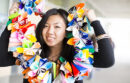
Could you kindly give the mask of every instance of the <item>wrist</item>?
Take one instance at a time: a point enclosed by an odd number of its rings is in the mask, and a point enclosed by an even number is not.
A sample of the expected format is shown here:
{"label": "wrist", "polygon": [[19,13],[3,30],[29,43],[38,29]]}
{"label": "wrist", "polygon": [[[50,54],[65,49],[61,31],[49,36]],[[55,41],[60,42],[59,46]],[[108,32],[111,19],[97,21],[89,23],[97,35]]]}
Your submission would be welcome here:
{"label": "wrist", "polygon": [[95,19],[90,19],[90,23],[95,22],[93,21],[97,21],[97,18],[93,18]]}
{"label": "wrist", "polygon": [[98,35],[96,38],[97,41],[102,40],[100,39],[111,38],[106,34],[100,34],[102,35]]}

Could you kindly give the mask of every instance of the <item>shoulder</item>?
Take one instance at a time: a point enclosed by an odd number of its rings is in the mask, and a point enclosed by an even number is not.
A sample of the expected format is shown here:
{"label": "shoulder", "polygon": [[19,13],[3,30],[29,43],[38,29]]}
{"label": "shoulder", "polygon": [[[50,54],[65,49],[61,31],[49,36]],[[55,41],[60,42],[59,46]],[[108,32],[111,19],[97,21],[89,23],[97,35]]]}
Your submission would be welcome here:
{"label": "shoulder", "polygon": [[62,53],[61,51],[61,56],[65,58],[67,61],[71,62],[73,59],[75,52],[75,51],[74,47],[66,44],[63,48]]}

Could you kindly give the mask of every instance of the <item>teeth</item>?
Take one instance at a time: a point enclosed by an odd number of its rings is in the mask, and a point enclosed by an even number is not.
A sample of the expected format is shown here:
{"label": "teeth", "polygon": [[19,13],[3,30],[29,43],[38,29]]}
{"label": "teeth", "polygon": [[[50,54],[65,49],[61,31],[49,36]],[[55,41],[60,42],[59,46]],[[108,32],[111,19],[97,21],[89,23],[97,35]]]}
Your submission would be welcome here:
{"label": "teeth", "polygon": [[49,41],[53,41],[55,39],[51,37],[48,37],[47,40]]}
{"label": "teeth", "polygon": [[53,38],[47,38],[50,39],[55,39]]}

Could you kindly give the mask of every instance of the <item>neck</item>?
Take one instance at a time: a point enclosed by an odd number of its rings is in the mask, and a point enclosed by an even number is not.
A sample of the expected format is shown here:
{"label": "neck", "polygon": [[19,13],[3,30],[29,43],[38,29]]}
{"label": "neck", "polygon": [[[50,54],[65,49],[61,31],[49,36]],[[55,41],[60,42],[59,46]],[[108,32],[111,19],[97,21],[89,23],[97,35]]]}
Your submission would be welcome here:
{"label": "neck", "polygon": [[49,46],[50,50],[49,58],[53,60],[54,61],[56,61],[60,55],[60,53],[62,49],[62,44],[59,44],[59,45],[51,47],[50,48]]}

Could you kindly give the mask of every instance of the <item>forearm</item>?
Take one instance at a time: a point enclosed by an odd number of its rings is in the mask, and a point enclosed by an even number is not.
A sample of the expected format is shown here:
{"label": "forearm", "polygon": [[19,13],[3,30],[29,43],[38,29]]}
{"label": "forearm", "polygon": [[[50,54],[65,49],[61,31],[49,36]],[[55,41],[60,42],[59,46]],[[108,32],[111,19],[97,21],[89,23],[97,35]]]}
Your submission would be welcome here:
{"label": "forearm", "polygon": [[98,20],[94,21],[91,23],[92,28],[93,27],[95,34],[95,36],[98,36],[102,34],[105,34],[105,32],[103,28]]}
{"label": "forearm", "polygon": [[114,59],[114,52],[111,44],[109,40],[109,39],[106,38],[106,39],[99,40],[98,43],[98,52],[94,53],[94,65],[93,63],[94,67],[103,67],[103,68],[112,66],[113,65],[115,60]]}
{"label": "forearm", "polygon": [[15,63],[15,58],[13,56],[12,52],[8,52],[8,46],[10,34],[10,31],[7,30],[7,27],[3,32],[0,38],[0,66],[8,66],[16,64]]}
{"label": "forearm", "polygon": [[[94,64],[92,64],[96,67],[109,67],[113,65],[115,60],[114,59],[114,53],[112,45],[110,41],[111,40],[107,38],[103,38],[103,39],[97,41],[98,45],[98,52],[95,52],[94,55]],[[91,25],[93,26],[95,33],[96,37],[97,36],[104,34],[105,34],[105,32],[101,25],[99,21],[95,21],[94,23],[93,21]]]}

